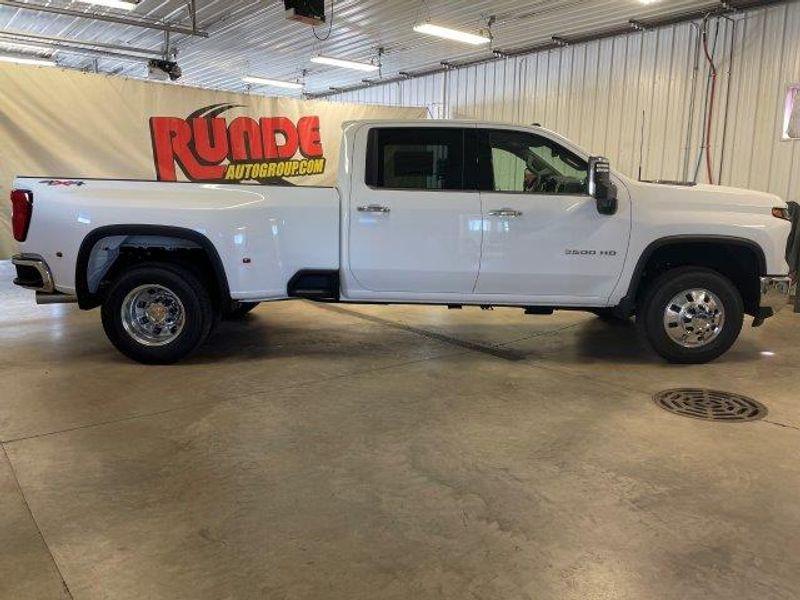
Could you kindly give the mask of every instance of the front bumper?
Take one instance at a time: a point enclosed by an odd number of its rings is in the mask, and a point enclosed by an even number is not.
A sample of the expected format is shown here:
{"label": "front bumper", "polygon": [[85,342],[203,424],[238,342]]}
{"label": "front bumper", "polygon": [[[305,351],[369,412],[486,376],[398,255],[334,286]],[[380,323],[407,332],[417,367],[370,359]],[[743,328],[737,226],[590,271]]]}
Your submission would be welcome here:
{"label": "front bumper", "polygon": [[51,294],[55,292],[55,285],[51,271],[45,260],[41,256],[33,254],[17,254],[12,257],[12,263],[16,268],[17,276],[14,280],[15,285],[47,294]]}
{"label": "front bumper", "polygon": [[792,282],[790,276],[768,276],[760,278],[760,306],[763,319],[776,315],[781,310],[789,305]]}

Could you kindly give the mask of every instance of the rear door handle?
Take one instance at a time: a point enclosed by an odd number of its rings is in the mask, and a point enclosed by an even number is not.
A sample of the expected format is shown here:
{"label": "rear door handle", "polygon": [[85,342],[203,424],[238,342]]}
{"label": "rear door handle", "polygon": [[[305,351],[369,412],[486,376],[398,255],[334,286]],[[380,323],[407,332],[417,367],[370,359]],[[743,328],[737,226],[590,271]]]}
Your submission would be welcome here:
{"label": "rear door handle", "polygon": [[358,212],[367,213],[374,213],[387,214],[391,212],[391,210],[389,207],[378,205],[368,205],[366,206],[358,206],[357,209]]}
{"label": "rear door handle", "polygon": [[514,209],[508,208],[501,208],[503,209],[494,210],[489,212],[489,215],[495,217],[512,217],[514,218],[523,216],[522,212]]}

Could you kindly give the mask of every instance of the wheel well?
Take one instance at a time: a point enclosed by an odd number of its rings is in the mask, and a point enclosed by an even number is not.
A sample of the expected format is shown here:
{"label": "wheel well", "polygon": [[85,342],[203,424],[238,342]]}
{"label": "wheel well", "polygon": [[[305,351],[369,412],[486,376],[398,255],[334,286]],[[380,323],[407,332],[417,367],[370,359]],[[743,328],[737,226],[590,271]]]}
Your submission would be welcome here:
{"label": "wheel well", "polygon": [[637,307],[649,285],[658,277],[669,270],[679,267],[693,266],[711,269],[727,277],[739,291],[742,296],[746,313],[752,315],[758,314],[760,299],[760,276],[764,274],[764,261],[763,254],[749,244],[730,241],[682,241],[660,245],[650,252],[644,263],[637,268],[638,280],[633,282],[636,291],[631,297]]}
{"label": "wheel well", "polygon": [[122,273],[142,263],[169,263],[189,269],[207,286],[215,306],[221,307],[230,302],[230,295],[224,270],[216,250],[208,239],[196,232],[174,228],[147,226],[129,229],[115,226],[94,231],[84,240],[79,253],[76,271],[76,289],[80,307],[85,309],[97,307],[102,303],[114,280]]}

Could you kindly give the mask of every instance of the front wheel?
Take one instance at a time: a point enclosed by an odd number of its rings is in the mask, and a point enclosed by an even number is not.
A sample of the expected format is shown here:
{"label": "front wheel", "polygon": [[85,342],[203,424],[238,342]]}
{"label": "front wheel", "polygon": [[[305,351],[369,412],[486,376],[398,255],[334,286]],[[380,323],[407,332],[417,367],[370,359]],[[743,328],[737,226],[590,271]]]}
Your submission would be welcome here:
{"label": "front wheel", "polygon": [[726,277],[710,269],[685,267],[672,270],[662,275],[651,284],[646,292],[638,313],[637,322],[642,332],[655,351],[670,362],[686,364],[699,364],[713,361],[731,348],[740,334],[743,325],[744,313],[743,301],[740,292]]}
{"label": "front wheel", "polygon": [[190,354],[206,339],[216,320],[212,303],[207,290],[193,272],[180,266],[168,264],[149,264],[136,267],[121,275],[114,283],[102,306],[102,320],[104,329],[109,339],[120,352],[133,360],[147,364],[168,364],[176,362]]}

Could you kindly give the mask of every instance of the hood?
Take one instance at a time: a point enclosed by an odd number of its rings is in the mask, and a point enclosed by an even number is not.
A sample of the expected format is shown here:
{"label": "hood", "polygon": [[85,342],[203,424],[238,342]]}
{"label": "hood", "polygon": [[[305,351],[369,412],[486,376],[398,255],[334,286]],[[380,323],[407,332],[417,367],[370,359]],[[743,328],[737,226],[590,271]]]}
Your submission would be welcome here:
{"label": "hood", "polygon": [[704,184],[690,184],[675,182],[644,182],[628,180],[629,185],[634,197],[644,197],[657,201],[682,203],[699,203],[716,206],[761,208],[786,207],[786,202],[776,195],[763,192],[738,188]]}

